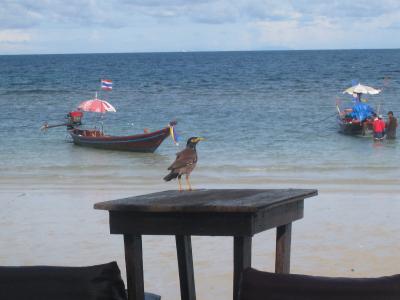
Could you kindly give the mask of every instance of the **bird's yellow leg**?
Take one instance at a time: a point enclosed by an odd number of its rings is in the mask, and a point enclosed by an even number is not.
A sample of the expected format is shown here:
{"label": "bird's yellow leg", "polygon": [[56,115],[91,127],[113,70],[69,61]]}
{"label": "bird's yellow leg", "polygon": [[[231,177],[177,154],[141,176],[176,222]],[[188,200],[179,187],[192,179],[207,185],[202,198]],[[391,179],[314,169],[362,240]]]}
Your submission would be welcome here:
{"label": "bird's yellow leg", "polygon": [[180,192],[182,192],[182,186],[181,179],[182,178],[178,177],[179,191]]}
{"label": "bird's yellow leg", "polygon": [[192,189],[191,184],[189,179],[189,175],[186,175],[186,181],[187,189],[188,191],[192,191]]}

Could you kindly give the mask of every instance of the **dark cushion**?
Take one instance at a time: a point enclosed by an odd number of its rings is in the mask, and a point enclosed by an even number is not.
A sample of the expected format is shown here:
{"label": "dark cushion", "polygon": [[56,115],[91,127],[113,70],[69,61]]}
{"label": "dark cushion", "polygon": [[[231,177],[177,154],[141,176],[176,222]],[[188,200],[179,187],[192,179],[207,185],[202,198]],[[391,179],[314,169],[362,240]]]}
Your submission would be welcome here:
{"label": "dark cushion", "polygon": [[116,262],[86,267],[65,267],[43,266],[4,267],[0,267],[0,299],[3,300],[105,300],[126,300],[126,296],[124,284],[121,278],[120,271]]}
{"label": "dark cushion", "polygon": [[145,293],[145,299],[143,300],[160,300],[161,298],[161,296],[151,293]]}
{"label": "dark cushion", "polygon": [[243,271],[240,289],[240,300],[400,300],[400,275],[396,275],[376,278],[344,278],[324,277],[290,274],[278,274],[258,271],[250,268]]}

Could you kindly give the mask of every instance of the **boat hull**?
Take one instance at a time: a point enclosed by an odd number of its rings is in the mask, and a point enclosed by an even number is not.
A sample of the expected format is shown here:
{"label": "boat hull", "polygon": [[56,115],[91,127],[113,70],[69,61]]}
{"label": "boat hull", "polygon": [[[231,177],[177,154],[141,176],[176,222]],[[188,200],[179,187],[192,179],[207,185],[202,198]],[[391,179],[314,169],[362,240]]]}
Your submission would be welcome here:
{"label": "boat hull", "polygon": [[343,134],[350,135],[362,135],[363,129],[362,125],[358,121],[357,123],[347,122],[344,121],[340,119],[338,120],[339,128],[339,132]]}
{"label": "boat hull", "polygon": [[170,134],[170,128],[166,127],[158,131],[153,132],[127,136],[112,136],[102,135],[101,132],[93,130],[83,130],[75,128],[69,131],[69,132],[75,145],[86,147],[109,150],[127,151],[136,152],[153,153]]}
{"label": "boat hull", "polygon": [[343,134],[357,136],[357,135],[362,136],[368,136],[372,135],[372,122],[368,121],[361,122],[357,120],[348,120],[338,117],[339,132]]}

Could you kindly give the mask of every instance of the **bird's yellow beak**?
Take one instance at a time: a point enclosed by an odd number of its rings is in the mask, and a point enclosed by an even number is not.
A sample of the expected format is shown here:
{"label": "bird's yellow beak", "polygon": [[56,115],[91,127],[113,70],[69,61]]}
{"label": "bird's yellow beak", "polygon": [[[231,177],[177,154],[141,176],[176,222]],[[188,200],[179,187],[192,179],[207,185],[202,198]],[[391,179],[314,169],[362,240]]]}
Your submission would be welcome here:
{"label": "bird's yellow beak", "polygon": [[196,143],[200,141],[204,141],[205,139],[206,138],[198,137],[195,142],[196,142]]}

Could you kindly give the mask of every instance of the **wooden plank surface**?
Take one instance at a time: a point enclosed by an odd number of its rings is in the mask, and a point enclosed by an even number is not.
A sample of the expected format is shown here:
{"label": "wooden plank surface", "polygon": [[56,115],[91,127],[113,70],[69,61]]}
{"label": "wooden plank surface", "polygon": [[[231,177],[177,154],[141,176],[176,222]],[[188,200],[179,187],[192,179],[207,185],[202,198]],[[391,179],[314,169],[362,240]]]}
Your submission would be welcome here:
{"label": "wooden plank surface", "polygon": [[156,212],[211,212],[254,213],[261,209],[278,206],[287,203],[294,202],[317,195],[317,190],[311,189],[214,189],[210,190],[202,190],[181,192],[173,190],[132,197],[104,202],[96,203],[94,207],[96,209],[115,211]]}

